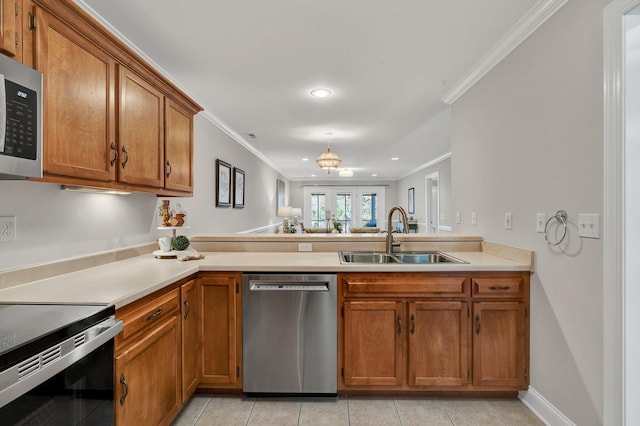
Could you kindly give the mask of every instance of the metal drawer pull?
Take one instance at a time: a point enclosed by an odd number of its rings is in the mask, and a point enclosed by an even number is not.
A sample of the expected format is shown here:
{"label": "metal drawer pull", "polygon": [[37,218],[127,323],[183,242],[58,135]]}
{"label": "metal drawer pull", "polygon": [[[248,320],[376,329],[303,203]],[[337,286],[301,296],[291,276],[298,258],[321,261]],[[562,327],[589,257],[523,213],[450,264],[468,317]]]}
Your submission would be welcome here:
{"label": "metal drawer pull", "polygon": [[480,319],[479,314],[476,314],[475,321],[476,319],[476,334],[479,335],[480,331]]}
{"label": "metal drawer pull", "polygon": [[172,172],[172,167],[169,160],[167,160],[166,163],[168,170],[166,173],[166,177],[169,178]]}
{"label": "metal drawer pull", "polygon": [[187,318],[190,312],[190,304],[189,304],[187,299],[185,298],[183,302],[183,303],[185,307],[184,319],[188,319]]}
{"label": "metal drawer pull", "polygon": [[129,159],[129,155],[127,151],[125,146],[123,146],[122,149],[123,154],[127,155],[126,156],[124,160],[121,164],[123,169],[125,168],[127,163],[128,163]]}
{"label": "metal drawer pull", "polygon": [[413,335],[415,331],[415,317],[413,313],[410,318],[411,320],[411,328],[410,332],[412,336]]}
{"label": "metal drawer pull", "polygon": [[125,404],[124,403],[129,391],[128,385],[126,382],[124,374],[121,374],[120,378],[120,382],[124,387],[124,393],[121,397],[120,400],[120,404],[121,406]]}
{"label": "metal drawer pull", "polygon": [[510,288],[510,286],[506,285],[501,287],[491,286],[489,288],[490,290],[495,291],[501,290],[501,291],[505,290],[509,290]]}
{"label": "metal drawer pull", "polygon": [[111,149],[113,152],[114,156],[111,160],[110,163],[112,167],[113,167],[118,158],[118,151],[116,148],[114,143],[112,141],[111,145]]}
{"label": "metal drawer pull", "polygon": [[146,318],[148,320],[150,320],[161,315],[163,311],[162,308],[158,308],[158,310],[157,311],[153,313],[149,313]]}
{"label": "metal drawer pull", "polygon": [[402,327],[401,317],[399,314],[397,317],[397,325],[398,323],[397,334],[400,335],[401,335],[401,331],[402,331],[401,327]]}

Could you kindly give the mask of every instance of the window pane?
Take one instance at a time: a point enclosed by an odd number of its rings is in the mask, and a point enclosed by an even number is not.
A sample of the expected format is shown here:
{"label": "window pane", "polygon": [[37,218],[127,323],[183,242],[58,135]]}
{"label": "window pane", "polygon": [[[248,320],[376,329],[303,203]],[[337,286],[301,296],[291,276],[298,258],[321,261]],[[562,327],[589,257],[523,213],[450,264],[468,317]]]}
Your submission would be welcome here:
{"label": "window pane", "polygon": [[352,198],[350,193],[338,193],[336,196],[336,212],[335,219],[340,223],[341,227],[341,232],[349,232],[351,227],[352,209]]}
{"label": "window pane", "polygon": [[326,225],[326,195],[321,193],[316,194],[311,194],[311,210],[311,221],[310,228],[324,228]]}
{"label": "window pane", "polygon": [[363,226],[373,227],[377,226],[376,220],[377,212],[377,193],[365,193],[362,197],[362,202],[361,209]]}

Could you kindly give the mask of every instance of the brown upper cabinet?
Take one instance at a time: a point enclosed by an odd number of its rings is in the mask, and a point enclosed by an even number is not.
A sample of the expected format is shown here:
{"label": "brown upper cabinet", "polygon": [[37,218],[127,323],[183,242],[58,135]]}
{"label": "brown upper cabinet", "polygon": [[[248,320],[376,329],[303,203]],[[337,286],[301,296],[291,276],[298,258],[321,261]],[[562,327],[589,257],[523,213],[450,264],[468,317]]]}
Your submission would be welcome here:
{"label": "brown upper cabinet", "polygon": [[14,0],[0,0],[0,51],[12,57],[16,55],[18,38],[17,37],[16,16],[18,16],[18,3]]}
{"label": "brown upper cabinet", "polygon": [[[13,52],[8,48],[5,30],[0,41],[0,50],[43,73],[43,155],[44,181],[59,183],[148,192],[164,195],[191,195],[193,188],[193,118],[202,108],[146,63],[70,0],[18,0],[10,6],[1,0],[3,14],[3,30],[11,26],[14,33]],[[8,8],[12,11],[14,19],[6,25]]]}

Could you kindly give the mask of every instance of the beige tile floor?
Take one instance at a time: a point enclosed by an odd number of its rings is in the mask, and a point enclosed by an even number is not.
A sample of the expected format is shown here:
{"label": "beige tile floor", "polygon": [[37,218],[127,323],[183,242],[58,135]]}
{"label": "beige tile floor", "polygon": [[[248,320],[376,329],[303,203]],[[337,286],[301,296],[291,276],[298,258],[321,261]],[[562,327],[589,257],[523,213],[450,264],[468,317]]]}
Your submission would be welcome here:
{"label": "beige tile floor", "polygon": [[247,398],[239,396],[221,396],[195,395],[184,408],[171,426],[246,425],[348,425],[352,426],[369,425],[435,426],[456,425],[517,426],[544,425],[519,399],[463,399],[441,398],[390,398],[344,397],[326,399],[308,398]]}

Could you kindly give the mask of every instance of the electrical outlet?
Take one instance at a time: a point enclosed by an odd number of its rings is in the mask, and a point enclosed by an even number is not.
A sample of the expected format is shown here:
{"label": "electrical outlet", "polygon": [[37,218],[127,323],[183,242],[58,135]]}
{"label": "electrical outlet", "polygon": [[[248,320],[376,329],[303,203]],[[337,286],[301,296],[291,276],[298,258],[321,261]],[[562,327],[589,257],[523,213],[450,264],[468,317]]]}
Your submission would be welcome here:
{"label": "electrical outlet", "polygon": [[510,212],[505,212],[504,221],[504,225],[505,229],[510,230],[512,230],[512,213]]}
{"label": "electrical outlet", "polygon": [[311,252],[312,250],[312,243],[299,243],[298,246],[298,251],[301,252]]}
{"label": "electrical outlet", "polygon": [[456,224],[461,224],[461,212],[459,209],[456,213]]}
{"label": "electrical outlet", "polygon": [[8,216],[6,217],[0,217],[0,241],[11,241],[16,240],[16,218],[13,216]]}
{"label": "electrical outlet", "polygon": [[472,226],[476,226],[477,224],[477,214],[475,211],[471,213],[471,224]]}
{"label": "electrical outlet", "polygon": [[600,239],[600,214],[579,214],[578,221],[579,237],[587,238],[591,238]]}
{"label": "electrical outlet", "polygon": [[539,233],[544,233],[546,221],[547,220],[546,215],[545,213],[537,213],[536,218],[536,232]]}

